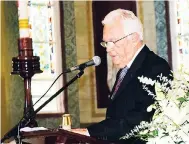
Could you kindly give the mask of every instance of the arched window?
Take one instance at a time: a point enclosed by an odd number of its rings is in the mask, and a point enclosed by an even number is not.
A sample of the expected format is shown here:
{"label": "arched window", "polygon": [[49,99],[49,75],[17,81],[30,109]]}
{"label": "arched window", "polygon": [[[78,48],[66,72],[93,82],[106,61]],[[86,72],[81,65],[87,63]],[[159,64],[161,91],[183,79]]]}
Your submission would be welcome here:
{"label": "arched window", "polygon": [[189,12],[189,1],[187,0],[177,0],[176,6],[177,10],[177,28],[176,26],[177,31],[177,35],[178,37],[177,42],[178,50],[179,60],[179,64],[181,64],[189,67],[188,60],[189,62],[189,16],[188,18]]}
{"label": "arched window", "polygon": [[172,1],[168,2],[171,4],[169,5],[170,11],[170,17],[171,35],[172,46],[173,62],[173,69],[175,70],[181,66],[189,67],[188,60],[189,62],[189,16],[188,18],[189,12],[189,1],[187,0],[175,0],[177,1]]}
{"label": "arched window", "polygon": [[[35,74],[32,78],[32,82],[31,86],[33,103],[35,103],[47,90],[53,82],[58,75],[62,72],[62,57],[61,50],[60,17],[60,12],[59,1],[48,0],[48,1],[29,0],[28,3],[29,27],[30,25],[30,36],[33,42],[33,54],[40,57],[40,67],[43,73],[39,74]],[[39,112],[40,114],[53,113],[61,113],[65,112],[64,101],[64,94],[62,93],[54,99],[48,104]],[[59,78],[59,79],[51,89],[46,95],[46,96],[39,101],[34,107],[35,110],[38,107],[48,99],[63,86],[63,78]]]}

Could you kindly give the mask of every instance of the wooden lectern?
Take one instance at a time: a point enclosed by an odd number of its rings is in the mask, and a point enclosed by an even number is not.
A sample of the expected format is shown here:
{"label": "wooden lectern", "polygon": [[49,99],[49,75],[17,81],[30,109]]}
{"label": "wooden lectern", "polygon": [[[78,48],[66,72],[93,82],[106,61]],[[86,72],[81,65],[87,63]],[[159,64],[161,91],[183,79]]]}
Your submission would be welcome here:
{"label": "wooden lectern", "polygon": [[61,129],[48,129],[50,130],[45,130],[29,132],[21,132],[22,142],[24,144],[110,144],[110,142],[102,140],[98,140],[94,138],[87,136],[75,133]]}

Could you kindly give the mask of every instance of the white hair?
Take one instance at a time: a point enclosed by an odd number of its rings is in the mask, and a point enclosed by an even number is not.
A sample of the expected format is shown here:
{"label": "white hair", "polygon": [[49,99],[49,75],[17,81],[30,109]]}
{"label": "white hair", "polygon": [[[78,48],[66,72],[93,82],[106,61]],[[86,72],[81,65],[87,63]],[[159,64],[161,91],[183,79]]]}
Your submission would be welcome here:
{"label": "white hair", "polygon": [[143,40],[143,27],[141,22],[135,15],[132,11],[122,9],[112,10],[109,14],[107,14],[102,22],[103,25],[112,23],[118,20],[121,20],[119,21],[123,22],[124,27],[124,31],[126,35],[130,34],[135,32],[139,34],[141,40]]}

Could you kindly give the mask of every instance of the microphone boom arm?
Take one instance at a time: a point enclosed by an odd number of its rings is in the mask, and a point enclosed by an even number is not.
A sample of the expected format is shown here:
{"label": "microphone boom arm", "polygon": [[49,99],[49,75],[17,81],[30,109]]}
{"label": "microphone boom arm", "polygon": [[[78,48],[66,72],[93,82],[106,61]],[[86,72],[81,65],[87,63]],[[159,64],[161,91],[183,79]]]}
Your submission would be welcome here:
{"label": "microphone boom arm", "polygon": [[76,76],[67,83],[64,85],[66,86],[64,86],[60,89],[51,97],[38,108],[33,112],[36,114],[38,112],[47,104],[52,100],[64,90],[71,84],[76,80],[81,77],[84,73],[84,72],[82,69]]}
{"label": "microphone boom arm", "polygon": [[37,113],[38,112],[46,105],[58,95],[64,90],[71,84],[79,78],[84,74],[84,68],[82,68],[78,74],[67,83],[53,95],[46,101],[40,106],[32,113],[27,112],[22,118],[19,122],[19,123],[14,126],[9,132],[7,132],[1,140],[1,144],[2,143],[7,139],[14,136],[14,137],[18,138],[16,137],[17,135],[18,132],[19,134],[19,127],[22,126],[27,126],[27,125],[30,121],[31,119],[35,118],[35,117]]}

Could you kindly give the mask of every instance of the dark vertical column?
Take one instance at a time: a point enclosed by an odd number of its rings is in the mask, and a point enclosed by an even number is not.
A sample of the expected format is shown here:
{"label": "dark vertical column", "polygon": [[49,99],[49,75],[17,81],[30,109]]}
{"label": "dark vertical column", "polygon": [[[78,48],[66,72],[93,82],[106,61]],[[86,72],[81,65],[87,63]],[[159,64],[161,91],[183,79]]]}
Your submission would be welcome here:
{"label": "dark vertical column", "polygon": [[168,58],[168,62],[171,68],[173,67],[172,64],[172,51],[171,40],[170,25],[170,19],[169,15],[170,17],[169,12],[169,1],[165,1],[165,14],[166,22],[167,36],[167,50]]}
{"label": "dark vertical column", "polygon": [[119,8],[128,10],[133,11],[136,15],[136,1],[94,1],[93,4],[93,17],[94,39],[95,55],[97,55],[101,57],[102,64],[97,67],[96,68],[96,77],[97,95],[97,100],[98,108],[106,108],[108,104],[108,96],[110,92],[108,88],[107,81],[107,62],[106,51],[105,49],[101,47],[100,42],[102,41],[103,29],[101,22],[106,15],[111,11]]}

